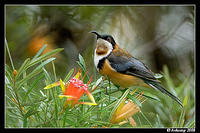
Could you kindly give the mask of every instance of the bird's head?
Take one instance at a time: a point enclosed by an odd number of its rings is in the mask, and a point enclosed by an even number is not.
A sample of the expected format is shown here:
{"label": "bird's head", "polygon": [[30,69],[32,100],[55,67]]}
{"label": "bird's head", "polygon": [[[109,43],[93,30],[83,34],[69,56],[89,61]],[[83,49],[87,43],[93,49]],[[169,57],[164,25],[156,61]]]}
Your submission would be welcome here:
{"label": "bird's head", "polygon": [[116,44],[115,41],[111,35],[107,35],[105,34],[101,35],[96,32],[97,31],[92,31],[91,33],[95,34],[97,37],[96,53],[98,55],[106,55],[111,52]]}

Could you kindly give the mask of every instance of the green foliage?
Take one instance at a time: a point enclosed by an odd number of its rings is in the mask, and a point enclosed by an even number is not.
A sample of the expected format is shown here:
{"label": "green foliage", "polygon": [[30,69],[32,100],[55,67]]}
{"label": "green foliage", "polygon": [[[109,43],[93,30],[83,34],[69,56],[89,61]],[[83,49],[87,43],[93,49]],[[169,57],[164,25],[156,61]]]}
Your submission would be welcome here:
{"label": "green foliage", "polygon": [[[17,119],[16,122],[19,124],[21,123],[22,125],[16,125],[16,127],[25,127],[30,126],[29,123],[29,119],[31,118],[33,122],[34,120],[33,115],[38,115],[39,112],[37,108],[39,108],[41,102],[43,102],[48,97],[43,97],[46,95],[40,95],[44,93],[40,91],[39,86],[44,77],[45,73],[46,72],[44,67],[49,63],[55,60],[55,58],[51,57],[53,55],[63,50],[64,49],[57,49],[53,50],[50,52],[40,56],[41,52],[42,53],[46,46],[44,46],[36,55],[31,61],[30,58],[27,58],[17,71],[16,69],[16,74],[14,74],[14,70],[11,70],[6,64],[6,76],[5,74],[6,82],[6,109],[7,107],[6,114],[7,112],[6,117],[12,119],[9,114],[11,111],[13,115],[20,116],[21,119]],[[12,127],[9,123],[9,119],[8,120],[6,127]],[[7,51],[9,51],[8,46],[6,41]],[[15,112],[13,109],[15,108],[19,110]],[[12,59],[10,55],[9,58],[11,62],[12,62]],[[29,69],[33,70],[29,72],[28,69]],[[38,65],[34,68],[32,68],[36,65]]]}
{"label": "green foliage", "polygon": [[110,118],[109,116],[110,120],[112,116],[122,102],[127,96],[128,95],[130,90],[128,88],[123,94],[120,99],[116,102],[110,114]]}
{"label": "green foliage", "polygon": [[[45,49],[46,45],[31,59],[29,58],[24,61],[17,71],[17,75],[13,75],[14,63],[12,69],[6,64],[5,82],[6,96],[6,127],[27,127],[25,128],[34,127],[32,128],[38,127],[45,128],[43,127],[61,128],[68,127],[66,128],[83,127],[108,127],[112,128],[129,127],[133,127],[128,123],[123,125],[113,124],[110,123],[110,119],[114,112],[125,98],[131,100],[141,108],[141,112],[136,113],[133,117],[137,125],[136,127],[148,128],[153,127],[182,127],[193,128],[195,127],[194,110],[194,103],[193,99],[194,95],[193,91],[190,93],[183,93],[184,87],[193,90],[190,85],[189,79],[186,80],[177,85],[175,85],[170,75],[167,67],[165,65],[163,74],[164,78],[164,82],[169,89],[183,101],[184,109],[181,108],[168,97],[163,95],[163,94],[152,89],[139,87],[134,87],[121,91],[109,81],[102,78],[104,77],[95,77],[98,79],[92,81],[89,86],[89,89],[98,105],[97,106],[83,105],[78,104],[71,108],[63,108],[66,99],[59,99],[58,95],[61,93],[61,89],[57,87],[47,90],[42,89],[47,85],[60,80],[57,77],[56,66],[54,65],[55,57],[50,57],[53,55],[58,53],[64,49],[59,48],[42,55],[41,54],[44,49]],[[84,58],[79,53],[79,60],[77,63],[81,70],[83,75],[88,71]],[[142,92],[144,92],[143,96],[148,99],[145,103],[141,104],[134,96]],[[66,83],[72,76],[76,68],[72,68],[63,78]],[[50,72],[46,70],[46,65],[51,63],[53,76]],[[88,96],[84,95],[79,100],[83,102],[88,100]],[[134,95],[130,95],[130,90],[134,90],[138,88]],[[86,83],[91,75],[87,74],[84,83]],[[10,55],[10,62],[12,59]],[[8,46],[7,49],[9,51]]]}

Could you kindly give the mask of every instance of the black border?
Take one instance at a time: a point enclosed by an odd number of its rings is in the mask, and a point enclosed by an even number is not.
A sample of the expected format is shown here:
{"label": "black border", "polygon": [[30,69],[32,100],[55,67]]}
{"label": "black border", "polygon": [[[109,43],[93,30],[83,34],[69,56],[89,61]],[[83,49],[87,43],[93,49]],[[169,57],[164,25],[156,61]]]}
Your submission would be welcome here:
{"label": "black border", "polygon": [[35,0],[3,0],[3,3],[6,4],[82,4],[80,5],[85,4],[109,4],[113,5],[124,4],[195,4],[196,1],[194,0],[114,0],[116,1],[112,0],[37,0],[39,1]]}

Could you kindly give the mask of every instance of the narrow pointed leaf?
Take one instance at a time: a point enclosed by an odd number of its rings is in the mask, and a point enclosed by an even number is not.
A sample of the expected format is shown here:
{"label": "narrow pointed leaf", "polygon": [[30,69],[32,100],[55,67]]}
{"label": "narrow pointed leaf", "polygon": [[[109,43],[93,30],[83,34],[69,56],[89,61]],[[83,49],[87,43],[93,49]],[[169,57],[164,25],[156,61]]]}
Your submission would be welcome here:
{"label": "narrow pointed leaf", "polygon": [[56,82],[46,86],[44,89],[49,89],[53,87],[59,86],[60,85],[60,81],[59,81],[57,82]]}
{"label": "narrow pointed leaf", "polygon": [[73,73],[74,72],[74,68],[72,68],[68,73],[66,77],[64,78],[64,82],[67,82]]}
{"label": "narrow pointed leaf", "polygon": [[63,50],[63,48],[57,48],[59,49],[55,49],[37,58],[31,60],[30,64],[27,66],[30,67],[44,60],[57,53]]}
{"label": "narrow pointed leaf", "polygon": [[94,98],[90,92],[88,91],[86,91],[86,93],[88,97],[92,102],[92,103],[96,103]]}
{"label": "narrow pointed leaf", "polygon": [[92,105],[98,105],[96,103],[86,102],[80,102],[77,104],[81,104]]}
{"label": "narrow pointed leaf", "polygon": [[142,105],[138,99],[133,96],[129,94],[126,96],[130,99],[140,107],[142,106]]}
{"label": "narrow pointed leaf", "polygon": [[119,100],[117,102],[110,114],[109,120],[110,118],[111,120],[112,116],[117,109],[123,101],[127,96],[129,93],[130,89],[127,89],[123,94]]}
{"label": "narrow pointed leaf", "polygon": [[41,70],[43,69],[38,69],[32,72],[23,79],[16,83],[17,88],[20,88],[25,82],[33,77],[43,71]]}
{"label": "narrow pointed leaf", "polygon": [[42,67],[51,62],[55,60],[57,58],[50,58],[48,59],[40,64],[41,65],[37,66],[35,70],[40,69],[42,69]]}
{"label": "narrow pointed leaf", "polygon": [[62,80],[60,78],[60,85],[63,93],[63,95],[65,91],[65,87]]}
{"label": "narrow pointed leaf", "polygon": [[85,69],[86,68],[84,59],[83,58],[80,53],[79,56],[79,61],[82,65]]}
{"label": "narrow pointed leaf", "polygon": [[42,55],[41,54],[47,46],[47,44],[45,44],[36,54],[33,58],[32,60],[35,60],[38,56]]}
{"label": "narrow pointed leaf", "polygon": [[61,99],[65,97],[66,98],[76,98],[76,97],[69,95],[59,95],[60,100]]}
{"label": "narrow pointed leaf", "polygon": [[25,95],[23,99],[23,102],[26,100],[27,96],[31,93],[32,89],[36,87],[38,83],[44,76],[44,74],[43,74],[39,76],[32,84],[30,88],[28,88],[28,90]]}
{"label": "narrow pointed leaf", "polygon": [[45,67],[43,66],[50,62],[54,60],[55,60],[55,58],[51,58],[47,60],[42,63],[37,67],[35,68],[37,69],[35,69],[28,75],[24,78],[22,80],[18,81],[16,85],[19,87],[28,80],[42,71],[42,67]]}
{"label": "narrow pointed leaf", "polygon": [[186,95],[183,102],[183,107],[187,105],[188,101],[188,95]]}
{"label": "narrow pointed leaf", "polygon": [[96,89],[98,85],[102,82],[103,78],[102,75],[95,83],[95,85],[93,85],[92,90],[92,92]]}
{"label": "narrow pointed leaf", "polygon": [[16,74],[16,78],[17,80],[19,76],[25,71],[27,66],[30,61],[30,58],[29,58],[27,59],[26,59],[19,69],[18,72],[17,76]]}

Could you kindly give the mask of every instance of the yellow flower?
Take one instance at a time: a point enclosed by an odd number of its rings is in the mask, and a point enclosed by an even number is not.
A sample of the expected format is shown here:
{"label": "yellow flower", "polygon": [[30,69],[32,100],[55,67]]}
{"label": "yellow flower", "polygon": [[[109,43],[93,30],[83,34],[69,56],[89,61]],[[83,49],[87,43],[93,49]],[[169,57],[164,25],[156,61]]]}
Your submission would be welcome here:
{"label": "yellow flower", "polygon": [[[116,124],[117,124],[117,123],[121,125],[128,122],[129,119],[129,121],[132,126],[136,126],[136,123],[132,117],[132,116],[136,114],[136,113],[141,111],[138,105],[133,102],[134,101],[128,100],[127,104],[126,102],[125,104],[126,100],[127,99],[124,99],[116,110],[113,114],[111,119],[110,120],[111,123]],[[136,96],[137,100],[139,100],[143,99],[142,95],[143,95],[143,93],[139,95]],[[147,100],[145,99],[140,103],[142,103]]]}

